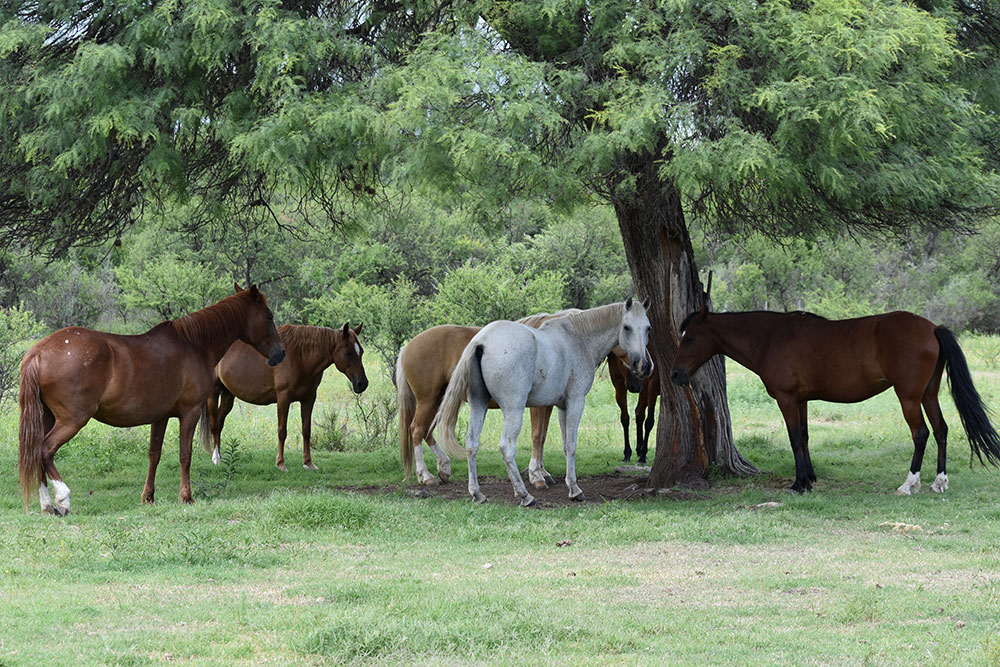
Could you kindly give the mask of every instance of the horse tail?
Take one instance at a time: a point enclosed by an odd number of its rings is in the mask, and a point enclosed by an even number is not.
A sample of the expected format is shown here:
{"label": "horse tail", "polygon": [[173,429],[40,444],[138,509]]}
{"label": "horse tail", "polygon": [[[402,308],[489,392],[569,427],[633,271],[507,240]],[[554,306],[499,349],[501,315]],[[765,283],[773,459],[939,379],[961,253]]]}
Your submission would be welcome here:
{"label": "horse tail", "polygon": [[427,431],[432,432],[440,424],[442,428],[438,435],[446,452],[453,456],[460,457],[466,457],[467,450],[458,443],[455,433],[458,412],[469,391],[471,366],[475,363],[480,377],[482,372],[478,367],[481,359],[483,346],[479,343],[474,344],[470,343],[463,351],[453,371],[437,413]]}
{"label": "horse tail", "polygon": [[986,460],[995,466],[1000,466],[1000,436],[990,423],[988,411],[980,395],[975,388],[965,357],[954,334],[945,327],[937,327],[935,331],[947,369],[952,396],[968,438],[972,451],[985,466]]}
{"label": "horse tail", "polygon": [[43,404],[40,391],[38,361],[36,356],[29,356],[22,362],[19,395],[20,414],[19,435],[19,470],[20,484],[25,510],[28,508],[33,492],[40,487],[42,477],[44,433]]}
{"label": "horse tail", "polygon": [[397,358],[395,374],[397,389],[397,404],[399,419],[399,432],[401,459],[404,470],[404,482],[409,480],[413,472],[414,464],[414,444],[412,440],[411,424],[414,417],[416,402],[415,397],[403,371],[402,362],[405,346]]}

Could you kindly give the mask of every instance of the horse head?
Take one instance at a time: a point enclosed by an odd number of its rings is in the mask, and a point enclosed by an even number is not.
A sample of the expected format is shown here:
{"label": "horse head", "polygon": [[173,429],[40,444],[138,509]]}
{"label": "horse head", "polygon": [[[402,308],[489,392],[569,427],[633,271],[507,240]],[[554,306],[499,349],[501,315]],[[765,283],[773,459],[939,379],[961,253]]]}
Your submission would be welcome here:
{"label": "horse head", "polygon": [[362,360],[363,352],[359,337],[364,323],[360,324],[354,330],[350,329],[349,323],[345,323],[341,331],[342,335],[339,340],[334,355],[334,363],[338,370],[351,380],[353,391],[358,394],[364,392],[368,385],[368,381]]}
{"label": "horse head", "polygon": [[621,327],[619,331],[619,347],[624,351],[627,358],[629,371],[639,379],[645,379],[652,374],[654,367],[653,361],[647,350],[650,328],[650,324],[646,312],[651,302],[648,297],[641,303],[629,298],[625,303]]}
{"label": "horse head", "polygon": [[266,358],[269,365],[274,366],[281,362],[285,356],[285,350],[274,323],[273,315],[269,308],[265,297],[258,289],[257,284],[252,284],[248,290],[244,290],[238,283],[234,283],[236,293],[246,295],[245,300],[247,304],[246,313],[246,325],[240,336],[241,340],[255,348],[260,354]]}
{"label": "horse head", "polygon": [[689,384],[691,375],[716,353],[714,340],[706,326],[708,308],[704,306],[698,310],[688,315],[681,325],[680,329],[681,339],[670,376],[672,381],[679,386],[685,386]]}

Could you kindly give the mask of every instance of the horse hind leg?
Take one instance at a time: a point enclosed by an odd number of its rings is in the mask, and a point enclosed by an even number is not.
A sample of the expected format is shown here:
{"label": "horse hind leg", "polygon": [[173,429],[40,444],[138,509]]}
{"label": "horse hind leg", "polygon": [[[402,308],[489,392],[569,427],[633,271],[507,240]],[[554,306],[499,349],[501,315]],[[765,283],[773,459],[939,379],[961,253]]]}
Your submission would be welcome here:
{"label": "horse hind leg", "polygon": [[532,446],[532,455],[527,470],[529,482],[537,489],[546,489],[551,485],[555,485],[555,480],[544,467],[543,455],[546,438],[552,410],[552,406],[530,408],[529,412],[531,424]]}
{"label": "horse hind leg", "polygon": [[480,437],[484,422],[488,403],[470,400],[470,411],[466,442],[468,470],[468,490],[476,503],[486,502],[486,498],[482,493],[478,481],[476,458],[480,444]]}
{"label": "horse hind leg", "polygon": [[528,491],[520,475],[515,459],[517,438],[520,432],[523,421],[523,407],[504,410],[504,424],[500,442],[500,449],[502,457],[514,490],[515,496],[520,499],[521,506],[527,507],[535,504],[535,499]]}
{"label": "horse hind leg", "polygon": [[429,471],[425,462],[422,448],[424,439],[426,439],[438,462],[438,470],[440,475],[442,467],[441,458],[438,454],[439,450],[447,462],[448,471],[443,478],[445,482],[450,476],[450,460],[439,447],[434,451],[436,446],[432,435],[428,433],[427,428],[432,420],[437,406],[422,403],[417,406],[410,426],[411,438],[410,442],[414,450],[414,459],[417,481],[422,484],[430,486],[436,485],[437,481]]}
{"label": "horse hind leg", "polygon": [[897,490],[897,495],[910,495],[919,491],[921,487],[920,473],[927,440],[930,434],[923,417],[920,400],[905,396],[901,396],[897,390],[904,418],[910,428],[914,451],[907,477],[903,484]]}
{"label": "horse hind leg", "polygon": [[931,486],[931,490],[936,493],[942,493],[948,489],[948,476],[946,470],[947,438],[948,428],[943,416],[938,399],[938,393],[940,385],[941,375],[938,371],[933,378],[924,393],[922,403],[924,410],[933,430],[938,452],[937,462],[936,477]]}
{"label": "horse hind leg", "polygon": [[[60,516],[66,516],[70,509],[70,489],[63,481],[54,463],[54,456],[58,449],[72,438],[82,428],[83,424],[78,425],[54,421],[43,442],[42,472],[39,490],[39,499],[42,512]],[[49,492],[48,484],[51,484],[54,497]]]}

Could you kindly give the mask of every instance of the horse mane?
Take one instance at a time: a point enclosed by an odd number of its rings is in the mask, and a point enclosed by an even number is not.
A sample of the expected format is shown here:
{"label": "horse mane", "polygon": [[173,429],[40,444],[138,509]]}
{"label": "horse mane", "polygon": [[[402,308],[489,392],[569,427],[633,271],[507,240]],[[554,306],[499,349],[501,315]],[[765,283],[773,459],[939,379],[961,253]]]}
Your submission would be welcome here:
{"label": "horse mane", "polygon": [[517,320],[517,322],[529,326],[536,328],[545,322],[554,319],[566,316],[572,314],[582,312],[580,309],[572,308],[557,311],[556,313],[541,313],[533,314]]}
{"label": "horse mane", "polygon": [[279,336],[286,347],[298,350],[316,349],[328,356],[332,355],[342,337],[342,330],[317,326],[284,324],[277,328]]}
{"label": "horse mane", "polygon": [[[757,310],[753,311],[744,311],[717,313],[709,313],[716,315],[752,315],[775,316],[793,316],[813,318],[823,321],[829,321],[827,318],[808,311],[798,310],[785,312],[764,310]],[[700,311],[700,309],[694,311],[687,315],[680,325],[679,330],[681,332],[685,331],[692,320]]]}
{"label": "horse mane", "polygon": [[564,321],[572,326],[576,332],[583,335],[604,330],[621,321],[624,310],[624,302],[618,302],[585,310],[569,313],[559,318],[560,323]]}
{"label": "horse mane", "polygon": [[247,301],[250,297],[250,291],[246,290],[231,295],[208,307],[169,322],[163,323],[172,327],[179,337],[183,340],[200,344],[210,344],[214,342],[223,342],[232,337],[235,323],[241,320],[247,308]]}

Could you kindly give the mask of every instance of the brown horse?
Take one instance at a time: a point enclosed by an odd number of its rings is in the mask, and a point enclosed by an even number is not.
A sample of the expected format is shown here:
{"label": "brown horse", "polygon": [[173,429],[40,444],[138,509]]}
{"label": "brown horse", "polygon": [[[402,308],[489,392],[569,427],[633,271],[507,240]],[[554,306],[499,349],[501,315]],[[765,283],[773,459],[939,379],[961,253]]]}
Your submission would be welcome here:
{"label": "brown horse", "polygon": [[620,357],[617,349],[607,356],[609,377],[614,387],[616,402],[620,411],[620,419],[624,434],[624,445],[623,460],[629,463],[633,452],[630,445],[629,430],[628,393],[636,393],[638,397],[635,409],[636,437],[636,454],[638,464],[646,464],[649,437],[655,421],[656,402],[660,394],[659,376],[657,372],[644,379],[639,379],[629,370],[627,358]]}
{"label": "brown horse", "polygon": [[[436,413],[453,371],[465,347],[480,328],[452,325],[440,325],[418,334],[400,351],[396,367],[397,398],[401,453],[405,481],[410,478],[416,461],[417,481],[426,485],[436,484],[434,477],[430,474],[423,457],[422,442],[426,441],[436,459],[438,475],[442,482],[447,482],[451,473],[450,458],[437,443],[428,428]],[[530,408],[532,443],[532,456],[528,471],[529,479],[536,488],[543,489],[556,481],[543,467],[542,454],[552,407]],[[542,313],[522,318],[519,322],[536,328],[549,319],[580,311],[575,309],[567,309],[554,314]]]}
{"label": "brown horse", "polygon": [[[143,335],[115,335],[78,327],[64,328],[38,342],[26,354],[21,365],[19,457],[20,484],[26,508],[37,486],[42,510],[62,516],[69,511],[69,490],[54,465],[54,454],[92,418],[118,428],[151,424],[148,473],[142,496],[144,502],[154,502],[154,480],[168,418],[177,417],[180,423],[181,502],[192,502],[189,473],[193,433],[214,383],[214,367],[235,339],[246,341],[272,364],[279,364],[285,354],[264,296],[255,285],[244,291],[236,284],[236,293],[209,307],[173,321],[162,322]],[[49,493],[47,480],[51,481],[55,492],[54,503]]]}
{"label": "brown horse", "polygon": [[816,478],[808,452],[807,401],[816,400],[846,403],[861,402],[892,387],[900,403],[914,443],[914,451],[907,479],[897,492],[908,495],[919,490],[922,459],[929,434],[920,406],[930,419],[938,449],[937,476],[930,489],[941,493],[949,487],[946,466],[947,428],[937,399],[943,371],[947,365],[953,397],[974,454],[996,465],[1000,462],[1000,437],[990,423],[981,398],[975,388],[965,359],[953,332],[916,315],[902,311],[834,322],[805,312],[782,313],[762,312],[711,314],[704,307],[688,316],[681,326],[681,340],[670,377],[677,385],[687,385],[691,374],[715,354],[724,354],[757,374],[782,411],[795,459],[796,477],[792,490],[799,492],[809,490]]}
{"label": "brown horse", "polygon": [[346,322],[342,329],[285,324],[277,329],[287,354],[284,362],[272,368],[249,346],[240,342],[234,343],[216,367],[218,380],[208,402],[210,429],[201,429],[202,444],[210,451],[214,442],[213,460],[217,465],[220,460],[219,446],[226,417],[233,407],[234,397],[256,405],[277,404],[278,424],[278,449],[276,464],[279,469],[287,471],[284,461],[284,449],[287,432],[287,421],[290,403],[300,402],[303,446],[303,466],[308,469],[317,470],[311,459],[311,416],[319,385],[327,368],[332,364],[351,381],[354,392],[360,394],[368,387],[368,381],[362,361],[363,351],[359,338],[363,324],[352,330]]}

